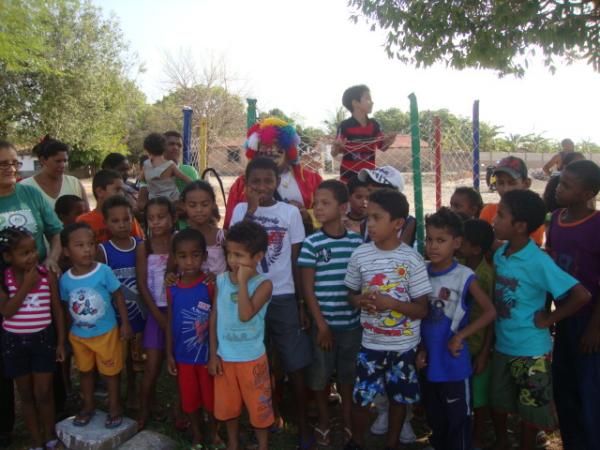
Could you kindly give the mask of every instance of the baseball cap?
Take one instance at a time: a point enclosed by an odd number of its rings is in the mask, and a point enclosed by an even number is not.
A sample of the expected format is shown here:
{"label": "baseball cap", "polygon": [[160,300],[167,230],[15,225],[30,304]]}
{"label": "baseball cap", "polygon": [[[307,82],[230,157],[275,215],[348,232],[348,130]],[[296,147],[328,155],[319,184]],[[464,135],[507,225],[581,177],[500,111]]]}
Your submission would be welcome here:
{"label": "baseball cap", "polygon": [[398,191],[402,192],[404,188],[404,180],[402,175],[398,170],[393,167],[388,165],[389,166],[384,166],[373,169],[362,169],[359,171],[357,176],[360,181],[365,182],[371,180],[378,184],[387,185],[398,190]]}
{"label": "baseball cap", "polygon": [[502,159],[495,167],[493,173],[496,174],[501,172],[509,175],[516,180],[519,179],[526,180],[528,177],[528,170],[526,165],[524,161],[517,157],[511,156]]}

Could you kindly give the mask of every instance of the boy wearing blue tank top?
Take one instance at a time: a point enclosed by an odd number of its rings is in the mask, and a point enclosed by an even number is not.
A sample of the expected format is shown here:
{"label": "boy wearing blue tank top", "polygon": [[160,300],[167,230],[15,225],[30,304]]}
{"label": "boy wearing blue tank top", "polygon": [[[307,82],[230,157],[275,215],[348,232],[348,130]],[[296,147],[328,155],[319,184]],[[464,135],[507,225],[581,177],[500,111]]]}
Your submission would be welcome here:
{"label": "boy wearing blue tank top", "polygon": [[[495,319],[495,310],[488,296],[479,285],[472,269],[457,263],[453,256],[461,246],[464,230],[461,217],[444,206],[426,219],[426,251],[429,262],[427,267],[432,290],[428,296],[429,312],[421,325],[422,343],[417,358],[417,368],[425,367],[422,389],[422,396],[428,422],[432,430],[431,443],[436,450],[471,450],[471,408],[469,378],[472,372],[470,353],[465,339],[488,326]],[[469,322],[470,304],[473,300],[480,307],[481,313],[476,320]]]}
{"label": "boy wearing blue tank top", "polygon": [[[127,377],[127,407],[134,410],[137,406],[136,372],[143,370],[144,360],[142,346],[142,334],[145,326],[146,312],[139,296],[135,269],[136,265],[136,248],[141,239],[132,236],[131,229],[133,218],[133,213],[131,205],[124,196],[114,196],[107,199],[102,206],[103,217],[111,238],[99,244],[97,251],[97,260],[109,266],[121,284],[121,289],[124,295],[128,318],[132,331],[132,337],[124,347]],[[117,322],[121,323],[120,317],[117,310]]]}
{"label": "boy wearing blue tank top", "polygon": [[268,245],[268,234],[262,226],[250,221],[241,221],[230,227],[226,238],[227,262],[232,271],[217,275],[216,303],[213,307],[210,325],[210,351],[209,372],[214,376],[215,396],[220,400],[215,405],[215,418],[227,422],[228,448],[239,449],[239,418],[243,404],[248,411],[250,423],[255,429],[259,450],[268,450],[268,428],[274,423],[269,367],[264,343],[265,315],[272,293],[272,282],[257,272],[257,267],[267,251]]}

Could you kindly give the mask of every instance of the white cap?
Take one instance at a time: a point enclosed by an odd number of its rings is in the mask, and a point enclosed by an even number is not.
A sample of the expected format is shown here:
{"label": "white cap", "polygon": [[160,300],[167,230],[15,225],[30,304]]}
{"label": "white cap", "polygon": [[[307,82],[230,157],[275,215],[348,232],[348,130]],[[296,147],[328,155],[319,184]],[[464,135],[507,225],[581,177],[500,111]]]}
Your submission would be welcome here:
{"label": "white cap", "polygon": [[404,186],[404,180],[402,175],[398,170],[393,167],[388,165],[389,166],[384,166],[373,169],[362,169],[359,171],[357,176],[360,181],[365,182],[371,180],[379,184],[389,185],[389,186],[397,189],[398,191],[403,192]]}

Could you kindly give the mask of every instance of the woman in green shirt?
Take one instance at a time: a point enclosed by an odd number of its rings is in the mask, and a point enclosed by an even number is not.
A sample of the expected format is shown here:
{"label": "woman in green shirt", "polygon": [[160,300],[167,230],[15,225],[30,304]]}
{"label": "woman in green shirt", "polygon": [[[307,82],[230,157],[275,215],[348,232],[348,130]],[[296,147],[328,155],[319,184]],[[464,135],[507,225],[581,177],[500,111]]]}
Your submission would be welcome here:
{"label": "woman in green shirt", "polygon": [[[61,251],[60,239],[59,235],[62,225],[49,203],[41,192],[34,187],[17,183],[17,172],[21,165],[14,147],[10,142],[0,140],[0,229],[12,226],[18,226],[25,227],[33,234],[39,254],[40,260],[46,267],[58,275],[60,271],[58,264]],[[44,238],[49,242],[49,250],[47,250]]]}

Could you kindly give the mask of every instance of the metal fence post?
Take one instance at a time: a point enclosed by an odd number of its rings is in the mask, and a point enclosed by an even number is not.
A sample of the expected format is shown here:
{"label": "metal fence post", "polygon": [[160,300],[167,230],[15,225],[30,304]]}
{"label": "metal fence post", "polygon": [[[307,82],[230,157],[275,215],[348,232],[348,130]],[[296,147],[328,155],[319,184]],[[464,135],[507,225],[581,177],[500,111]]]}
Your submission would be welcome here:
{"label": "metal fence post", "polygon": [[191,137],[192,133],[192,123],[193,111],[191,107],[185,107],[182,109],[183,115],[183,164],[189,164],[190,158]]}
{"label": "metal fence post", "polygon": [[246,98],[247,104],[247,129],[251,128],[257,121],[257,100],[255,99],[248,98],[247,100]]}
{"label": "metal fence post", "polygon": [[423,199],[422,185],[421,162],[419,116],[417,102],[417,98],[413,92],[408,97],[410,101],[411,144],[412,154],[413,182],[415,209],[417,248],[420,253],[424,255],[424,222]]}
{"label": "metal fence post", "polygon": [[475,100],[473,104],[473,117],[472,121],[473,133],[473,186],[475,190],[479,191],[480,187],[480,146],[479,148],[480,140],[480,133],[479,110],[479,100]]}

